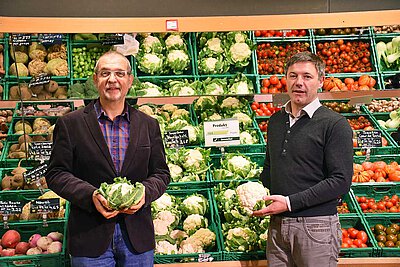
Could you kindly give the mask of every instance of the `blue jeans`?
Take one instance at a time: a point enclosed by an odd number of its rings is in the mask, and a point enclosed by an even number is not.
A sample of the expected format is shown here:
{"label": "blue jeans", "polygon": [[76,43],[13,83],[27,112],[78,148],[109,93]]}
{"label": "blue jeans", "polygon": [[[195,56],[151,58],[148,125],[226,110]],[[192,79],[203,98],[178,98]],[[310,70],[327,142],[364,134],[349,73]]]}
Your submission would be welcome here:
{"label": "blue jeans", "polygon": [[115,229],[112,241],[110,245],[107,249],[104,254],[94,258],[88,257],[77,257],[71,256],[71,267],[112,267],[116,266],[121,267],[152,267],[154,264],[154,251],[152,250],[142,253],[136,253],[133,249],[128,238],[128,235],[124,226],[117,223]]}

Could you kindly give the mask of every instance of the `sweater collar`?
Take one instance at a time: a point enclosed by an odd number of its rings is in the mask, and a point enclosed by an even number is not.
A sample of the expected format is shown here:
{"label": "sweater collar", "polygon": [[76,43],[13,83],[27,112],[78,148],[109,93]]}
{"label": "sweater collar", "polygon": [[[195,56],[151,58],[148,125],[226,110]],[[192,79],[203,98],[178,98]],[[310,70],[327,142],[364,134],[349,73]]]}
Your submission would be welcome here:
{"label": "sweater collar", "polygon": [[[305,113],[311,118],[312,118],[317,109],[321,106],[322,106],[318,98],[317,98],[307,105],[302,109],[300,114]],[[291,110],[290,99],[285,105],[285,112],[289,114],[289,115],[291,114]]]}

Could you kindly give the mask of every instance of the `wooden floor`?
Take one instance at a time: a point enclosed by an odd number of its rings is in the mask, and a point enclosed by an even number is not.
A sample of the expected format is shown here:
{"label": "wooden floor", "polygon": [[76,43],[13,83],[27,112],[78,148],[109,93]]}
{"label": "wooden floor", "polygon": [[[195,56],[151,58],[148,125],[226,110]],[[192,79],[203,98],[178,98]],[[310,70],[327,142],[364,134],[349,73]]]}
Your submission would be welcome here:
{"label": "wooden floor", "polygon": [[[343,258],[339,259],[339,267],[349,266],[350,267],[400,267],[400,254],[399,257],[394,258]],[[267,260],[262,260],[260,261],[223,261],[217,262],[197,263],[193,263],[159,264],[155,264],[155,267],[267,267]]]}

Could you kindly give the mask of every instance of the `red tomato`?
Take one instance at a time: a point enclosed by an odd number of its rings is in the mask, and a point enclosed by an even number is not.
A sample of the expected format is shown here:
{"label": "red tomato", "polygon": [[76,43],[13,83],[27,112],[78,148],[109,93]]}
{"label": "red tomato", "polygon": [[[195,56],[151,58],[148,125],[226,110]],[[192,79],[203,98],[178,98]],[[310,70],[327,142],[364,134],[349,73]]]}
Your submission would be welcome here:
{"label": "red tomato", "polygon": [[343,238],[342,241],[342,243],[345,243],[349,245],[349,246],[353,244],[352,240],[349,238]]}
{"label": "red tomato", "polygon": [[269,80],[272,85],[274,85],[278,84],[279,80],[279,79],[276,75],[272,75]]}
{"label": "red tomato", "polygon": [[348,238],[349,236],[348,231],[345,229],[343,228],[341,229],[342,233],[342,240],[344,238]]}
{"label": "red tomato", "polygon": [[261,90],[262,95],[263,94],[267,94],[268,92],[268,88],[266,87],[262,87]]}
{"label": "red tomato", "polygon": [[269,87],[270,83],[269,79],[263,79],[262,82],[262,86],[265,87]]}
{"label": "red tomato", "polygon": [[348,231],[350,238],[351,238],[355,239],[359,231],[358,230],[353,228],[349,228]]}
{"label": "red tomato", "polygon": [[255,36],[258,37],[262,36],[261,35],[261,31],[260,30],[256,30],[255,32]]}
{"label": "red tomato", "polygon": [[360,248],[363,242],[359,239],[354,239],[353,242],[353,244],[357,246],[359,248]]}
{"label": "red tomato", "polygon": [[357,239],[363,241],[361,242],[365,244],[367,242],[368,238],[368,237],[365,231],[361,230],[357,233]]}
{"label": "red tomato", "polygon": [[258,105],[257,105],[253,103],[251,106],[251,109],[254,111],[258,109]]}

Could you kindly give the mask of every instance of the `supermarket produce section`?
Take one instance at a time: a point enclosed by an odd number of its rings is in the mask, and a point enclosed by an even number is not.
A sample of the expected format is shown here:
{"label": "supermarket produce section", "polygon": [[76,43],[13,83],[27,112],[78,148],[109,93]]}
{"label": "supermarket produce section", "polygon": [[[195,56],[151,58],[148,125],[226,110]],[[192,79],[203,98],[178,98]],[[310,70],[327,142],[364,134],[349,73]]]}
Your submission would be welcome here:
{"label": "supermarket produce section", "polygon": [[[0,267],[27,264],[38,266],[68,266],[66,237],[69,203],[48,190],[43,176],[51,149],[52,134],[57,118],[81,107],[97,97],[97,91],[91,78],[96,60],[112,47],[127,54],[135,79],[128,93],[128,101],[142,111],[158,120],[163,135],[175,131],[188,131],[185,146],[178,148],[165,140],[167,161],[171,172],[171,182],[166,193],[152,204],[153,219],[156,236],[155,264],[230,262],[257,260],[264,265],[269,218],[252,217],[241,203],[241,197],[248,191],[257,190],[257,181],[263,165],[267,138],[266,133],[270,116],[281,109],[286,89],[283,65],[290,56],[300,51],[310,51],[321,57],[326,64],[327,77],[320,91],[321,101],[323,105],[345,116],[354,132],[354,174],[350,192],[341,199],[338,208],[343,237],[340,259],[386,257],[400,260],[400,151],[398,131],[400,124],[400,25],[383,27],[331,29],[264,30],[241,32],[162,33],[129,35],[111,34],[0,34],[0,89],[1,94],[0,123],[1,152],[0,163],[0,215],[4,227],[0,230],[1,244]],[[223,147],[207,146],[204,135],[206,122],[232,118],[239,122],[240,144]],[[373,98],[381,92],[387,97]]]}

